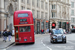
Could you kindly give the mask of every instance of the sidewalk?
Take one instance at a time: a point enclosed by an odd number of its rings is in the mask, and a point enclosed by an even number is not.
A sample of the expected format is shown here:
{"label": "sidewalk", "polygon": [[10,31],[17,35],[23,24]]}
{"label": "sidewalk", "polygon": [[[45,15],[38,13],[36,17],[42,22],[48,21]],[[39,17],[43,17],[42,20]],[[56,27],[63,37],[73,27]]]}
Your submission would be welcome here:
{"label": "sidewalk", "polygon": [[[10,45],[15,42],[15,38],[16,37],[12,36],[12,40],[10,41],[9,42],[7,37],[7,42],[3,41],[3,37],[0,38],[0,49],[4,49],[8,47]],[[35,37],[38,37],[44,35],[46,34],[35,34]]]}
{"label": "sidewalk", "polygon": [[7,42],[3,41],[3,37],[0,38],[0,49],[3,49],[7,47],[11,44],[15,42],[15,39],[13,35],[11,42],[10,40],[9,42],[7,37]]}

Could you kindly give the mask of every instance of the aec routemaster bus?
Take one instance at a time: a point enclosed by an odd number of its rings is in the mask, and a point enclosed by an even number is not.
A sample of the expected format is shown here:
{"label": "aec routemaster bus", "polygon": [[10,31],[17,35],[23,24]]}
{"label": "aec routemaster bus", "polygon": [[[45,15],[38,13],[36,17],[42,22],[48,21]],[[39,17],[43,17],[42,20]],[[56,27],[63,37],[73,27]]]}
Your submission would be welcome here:
{"label": "aec routemaster bus", "polygon": [[33,16],[31,11],[29,10],[18,10],[20,11],[15,11],[14,14],[14,19],[13,17],[15,31],[15,43],[35,43],[34,33],[34,29]]}

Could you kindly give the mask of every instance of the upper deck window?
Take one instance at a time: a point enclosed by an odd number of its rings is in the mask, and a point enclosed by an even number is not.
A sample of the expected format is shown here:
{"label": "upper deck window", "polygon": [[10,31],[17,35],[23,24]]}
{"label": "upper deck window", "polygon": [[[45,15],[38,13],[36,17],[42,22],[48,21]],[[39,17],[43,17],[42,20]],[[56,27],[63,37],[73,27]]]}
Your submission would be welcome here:
{"label": "upper deck window", "polygon": [[18,14],[18,17],[28,17],[28,14],[26,13],[22,14]]}

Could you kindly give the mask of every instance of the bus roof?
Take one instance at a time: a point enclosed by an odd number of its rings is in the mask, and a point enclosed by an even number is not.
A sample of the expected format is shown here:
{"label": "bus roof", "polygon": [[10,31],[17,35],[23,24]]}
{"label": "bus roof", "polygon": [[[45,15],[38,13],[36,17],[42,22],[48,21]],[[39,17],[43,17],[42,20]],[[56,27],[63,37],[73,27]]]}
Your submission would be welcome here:
{"label": "bus roof", "polygon": [[24,12],[22,11],[27,12],[33,12],[30,10],[19,10],[14,12],[22,12],[20,11]]}

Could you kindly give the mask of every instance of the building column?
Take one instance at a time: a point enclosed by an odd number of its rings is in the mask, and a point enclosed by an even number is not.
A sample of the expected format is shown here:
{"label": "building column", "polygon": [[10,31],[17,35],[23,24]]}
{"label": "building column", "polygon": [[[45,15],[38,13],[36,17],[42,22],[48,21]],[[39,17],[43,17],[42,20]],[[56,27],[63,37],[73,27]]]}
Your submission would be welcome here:
{"label": "building column", "polygon": [[37,19],[35,19],[35,27],[36,25],[35,30],[35,34],[37,34]]}
{"label": "building column", "polygon": [[0,0],[0,31],[3,31],[4,29],[4,0]]}
{"label": "building column", "polygon": [[19,3],[18,7],[19,6],[18,10],[21,10],[21,0],[18,0],[18,5]]}
{"label": "building column", "polygon": [[3,31],[4,29],[4,20],[2,19],[0,19],[0,31]]}

